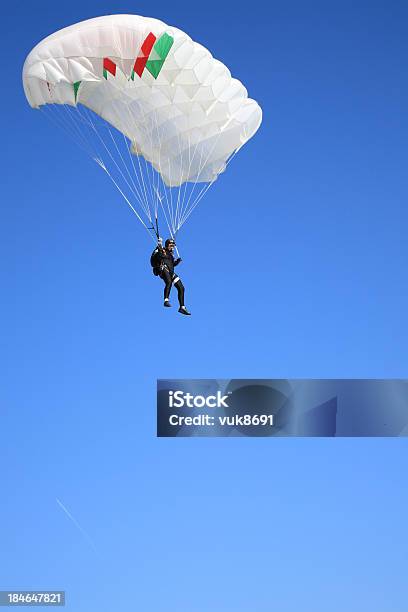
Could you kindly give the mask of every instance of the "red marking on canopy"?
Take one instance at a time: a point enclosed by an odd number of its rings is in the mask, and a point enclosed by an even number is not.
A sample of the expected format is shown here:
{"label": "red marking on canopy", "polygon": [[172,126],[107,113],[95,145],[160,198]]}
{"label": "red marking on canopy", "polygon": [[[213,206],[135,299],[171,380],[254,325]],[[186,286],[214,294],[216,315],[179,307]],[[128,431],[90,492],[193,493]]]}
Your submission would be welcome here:
{"label": "red marking on canopy", "polygon": [[114,76],[116,75],[116,65],[113,61],[108,58],[104,58],[103,61],[103,66],[104,70],[106,70],[111,74]]}
{"label": "red marking on canopy", "polygon": [[140,77],[141,77],[154,44],[155,44],[156,40],[156,36],[150,32],[142,44],[141,49],[135,61],[134,68],[134,72]]}

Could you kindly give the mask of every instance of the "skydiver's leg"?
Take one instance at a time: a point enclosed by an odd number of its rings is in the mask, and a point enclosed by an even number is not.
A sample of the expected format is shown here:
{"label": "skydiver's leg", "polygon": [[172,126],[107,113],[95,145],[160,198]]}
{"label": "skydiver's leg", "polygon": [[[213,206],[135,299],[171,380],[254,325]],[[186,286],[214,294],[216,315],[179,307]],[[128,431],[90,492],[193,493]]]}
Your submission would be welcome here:
{"label": "skydiver's leg", "polygon": [[165,284],[164,293],[164,299],[165,305],[169,305],[169,299],[172,283],[172,277],[169,271],[165,269],[161,272],[161,277]]}
{"label": "skydiver's leg", "polygon": [[173,283],[177,290],[178,294],[178,299],[180,307],[184,307],[184,292],[185,294],[184,286],[181,280],[178,276],[174,275]]}

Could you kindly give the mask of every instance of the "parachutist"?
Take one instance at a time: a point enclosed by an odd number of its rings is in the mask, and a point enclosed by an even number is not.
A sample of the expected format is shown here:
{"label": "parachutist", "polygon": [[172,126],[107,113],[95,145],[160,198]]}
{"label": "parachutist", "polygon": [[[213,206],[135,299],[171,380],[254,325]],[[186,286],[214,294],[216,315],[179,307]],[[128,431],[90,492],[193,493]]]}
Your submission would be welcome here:
{"label": "parachutist", "polygon": [[62,29],[45,38],[34,47],[25,60],[22,74],[24,91],[30,106],[40,110],[65,131],[69,122],[69,133],[82,149],[86,150],[113,184],[129,208],[146,230],[157,237],[158,243],[154,255],[159,264],[152,263],[154,272],[165,283],[164,306],[170,307],[169,297],[172,284],[177,288],[181,315],[190,315],[184,304],[184,286],[173,269],[182,260],[173,258],[172,248],[163,247],[158,224],[166,221],[174,236],[184,224],[212,185],[247,141],[254,136],[262,122],[262,110],[255,100],[249,98],[246,87],[237,79],[230,80],[230,70],[201,45],[193,41],[188,34],[161,21],[137,15],[117,14],[89,19]]}
{"label": "parachutist", "polygon": [[173,252],[176,245],[174,238],[167,239],[164,248],[159,237],[157,246],[151,256],[150,261],[155,275],[160,277],[165,282],[164,295],[164,307],[171,307],[169,299],[172,284],[176,287],[178,294],[179,308],[178,312],[184,315],[189,315],[191,314],[184,305],[184,286],[179,276],[174,272],[174,268],[182,262],[181,258],[174,259]]}

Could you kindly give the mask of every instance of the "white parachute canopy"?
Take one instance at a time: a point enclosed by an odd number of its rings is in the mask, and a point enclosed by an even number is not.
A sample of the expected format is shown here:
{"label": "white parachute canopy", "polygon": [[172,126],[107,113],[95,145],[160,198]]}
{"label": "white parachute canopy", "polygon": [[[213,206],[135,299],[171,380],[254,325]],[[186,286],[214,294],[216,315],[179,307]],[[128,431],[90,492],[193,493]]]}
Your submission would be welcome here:
{"label": "white parachute canopy", "polygon": [[146,228],[159,234],[158,219],[160,210],[172,236],[176,234],[206,192],[242,145],[254,135],[261,123],[262,113],[258,104],[250,98],[241,82],[232,78],[228,68],[212,57],[207,49],[191,40],[185,33],[158,20],[134,15],[113,15],[88,20],[56,32],[39,43],[27,56],[23,69],[23,83],[26,96],[31,106],[43,110],[75,139],[110,177],[128,204]]}

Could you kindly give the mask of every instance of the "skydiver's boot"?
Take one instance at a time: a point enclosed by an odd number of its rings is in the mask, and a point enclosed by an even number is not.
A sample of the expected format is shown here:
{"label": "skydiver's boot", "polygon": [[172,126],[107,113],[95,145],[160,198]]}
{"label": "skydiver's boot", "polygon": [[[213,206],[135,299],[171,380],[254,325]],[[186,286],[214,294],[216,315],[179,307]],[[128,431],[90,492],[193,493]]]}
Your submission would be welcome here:
{"label": "skydiver's boot", "polygon": [[184,305],[182,307],[181,305],[178,311],[180,313],[184,315],[191,315],[191,314]]}
{"label": "skydiver's boot", "polygon": [[168,298],[167,297],[164,301],[164,307],[171,307],[171,306],[170,302]]}

